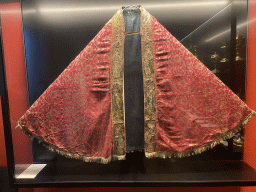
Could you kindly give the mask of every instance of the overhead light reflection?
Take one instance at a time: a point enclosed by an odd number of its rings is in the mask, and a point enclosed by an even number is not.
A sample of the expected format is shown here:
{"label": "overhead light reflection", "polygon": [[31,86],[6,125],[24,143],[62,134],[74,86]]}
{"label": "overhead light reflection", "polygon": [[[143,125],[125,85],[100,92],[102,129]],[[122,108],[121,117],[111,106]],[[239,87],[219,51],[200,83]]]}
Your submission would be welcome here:
{"label": "overhead light reflection", "polygon": [[212,2],[195,2],[187,3],[189,2],[180,3],[176,3],[160,4],[157,5],[153,4],[149,4],[151,5],[144,4],[145,7],[150,8],[154,8],[158,7],[156,8],[166,7],[166,6],[170,8],[176,8],[183,7],[181,8],[188,7],[193,7],[210,6],[217,6],[215,5],[221,6],[226,5],[230,2],[226,1],[216,1]]}
{"label": "overhead light reflection", "polygon": [[188,38],[190,38],[191,35],[194,34],[201,29],[201,27],[205,26],[209,23],[214,19],[218,16],[216,15],[218,15],[224,12],[230,8],[231,6],[231,4],[230,4],[227,6],[212,17],[207,21],[201,25],[201,26],[196,29],[191,33],[182,39],[181,42]]}
{"label": "overhead light reflection", "polygon": [[229,34],[231,31],[232,30],[228,29],[224,31],[223,31],[212,37],[205,40],[205,43],[207,43],[211,41],[213,41],[213,40],[225,35]]}
{"label": "overhead light reflection", "polygon": [[43,7],[38,9],[40,13],[63,13],[74,12],[97,11],[101,11],[116,10],[118,6],[106,6],[98,7],[100,6],[95,7],[91,7],[87,6],[89,7],[72,7],[58,8],[54,7],[50,8]]}
{"label": "overhead light reflection", "polygon": [[37,10],[35,9],[24,9],[26,10],[22,9],[22,13],[25,14],[33,14],[37,12]]}
{"label": "overhead light reflection", "polygon": [[[90,22],[94,19],[98,19],[103,16],[110,17],[123,5],[120,1],[120,4],[115,4],[101,5],[97,6],[96,4],[92,5],[83,4],[75,3],[76,4],[56,3],[58,4],[44,3],[43,1],[40,3],[35,5],[34,9],[23,10],[24,15],[28,14],[30,15],[34,14],[39,16],[40,21],[46,23],[55,27],[63,26],[68,27],[70,24],[75,25],[79,25],[86,20],[87,24],[93,24]],[[212,13],[213,9],[219,9],[230,3],[226,0],[208,1],[204,2],[196,0],[192,2],[190,1],[183,2],[181,1],[162,2],[161,4],[157,4],[152,2],[146,2],[142,5],[147,9],[158,9],[162,10],[163,6],[170,14],[173,13],[171,18],[176,19],[176,18],[180,19],[182,16],[181,11],[187,12],[190,19],[194,19],[200,17],[206,17],[209,12],[197,11],[198,8],[206,9],[211,9],[210,14]]]}
{"label": "overhead light reflection", "polygon": [[[210,38],[209,37],[206,41],[205,39],[205,43],[207,43],[221,37],[222,36],[224,36],[230,34],[231,30],[230,28],[228,29],[227,29]],[[256,18],[253,19],[248,22],[247,20],[238,25],[237,24],[237,28],[238,30],[244,27],[245,27],[250,23],[256,22]]]}
{"label": "overhead light reflection", "polygon": [[[118,5],[114,5],[116,6],[97,6],[91,7],[93,6],[81,7],[64,7],[58,8],[57,6],[48,8],[50,7],[43,6],[38,8],[39,12],[44,13],[61,13],[66,12],[64,13],[71,12],[75,12],[94,11],[102,11],[117,10],[120,6]],[[145,3],[143,7],[148,8],[160,8],[164,7],[173,8],[180,8],[189,7],[187,8],[193,7],[212,6],[222,6],[228,4],[228,1],[221,1],[207,2],[203,2],[197,1],[199,2],[185,3],[170,3],[162,4],[164,3],[158,4],[153,4]]]}

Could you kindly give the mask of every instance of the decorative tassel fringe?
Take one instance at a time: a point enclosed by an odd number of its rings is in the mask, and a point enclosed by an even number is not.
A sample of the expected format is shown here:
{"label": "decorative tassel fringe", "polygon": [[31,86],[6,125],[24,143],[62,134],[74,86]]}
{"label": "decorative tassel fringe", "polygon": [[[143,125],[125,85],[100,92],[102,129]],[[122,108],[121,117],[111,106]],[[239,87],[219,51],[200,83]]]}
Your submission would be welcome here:
{"label": "decorative tassel fringe", "polygon": [[235,128],[231,131],[212,142],[203,146],[192,150],[181,152],[156,152],[148,153],[150,152],[145,152],[145,156],[148,158],[160,157],[161,158],[180,158],[189,156],[194,155],[201,154],[201,153],[213,148],[217,145],[226,140],[231,138],[243,128],[248,123],[251,118],[251,117],[256,115],[256,113],[254,110],[246,119]]}
{"label": "decorative tassel fringe", "polygon": [[125,160],[126,155],[125,157],[125,155],[121,155],[119,156],[113,155],[113,159],[111,160]]}
{"label": "decorative tassel fringe", "polygon": [[115,155],[111,157],[111,156],[107,158],[103,157],[90,157],[77,154],[71,153],[57,147],[46,142],[32,134],[31,132],[24,127],[18,123],[17,122],[16,128],[20,128],[20,130],[31,138],[31,139],[36,138],[38,139],[40,143],[41,143],[48,149],[53,152],[55,152],[68,158],[78,159],[81,160],[85,162],[94,162],[103,164],[107,164],[114,160],[123,160],[125,159],[125,155],[121,155],[119,156]]}
{"label": "decorative tassel fringe", "polygon": [[[247,124],[251,118],[251,117],[256,115],[256,112],[253,111],[244,121],[231,131],[214,141],[201,147],[192,150],[181,152],[154,152],[148,153],[150,152],[145,152],[145,156],[148,158],[160,157],[161,158],[180,158],[198,154],[200,154],[205,151],[213,148],[218,144],[219,144],[225,140],[232,138],[235,134],[241,130]],[[51,151],[55,152],[69,158],[79,159],[85,162],[95,162],[104,164],[108,164],[110,162],[114,160],[123,160],[125,159],[125,155],[119,155],[121,156],[114,155],[107,158],[103,157],[89,157],[77,154],[71,153],[57,147],[46,142],[32,134],[30,131],[18,123],[17,124],[16,128],[20,128],[22,132],[26,134],[31,138],[36,138],[47,148]],[[126,151],[129,152],[135,152],[133,151]],[[137,150],[140,151],[144,151],[142,150]]]}

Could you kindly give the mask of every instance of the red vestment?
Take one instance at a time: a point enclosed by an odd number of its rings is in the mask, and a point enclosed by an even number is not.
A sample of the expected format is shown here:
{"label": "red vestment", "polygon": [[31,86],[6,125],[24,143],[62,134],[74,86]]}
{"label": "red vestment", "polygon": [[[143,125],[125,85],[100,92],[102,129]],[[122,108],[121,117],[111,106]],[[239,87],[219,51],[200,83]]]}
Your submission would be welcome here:
{"label": "red vestment", "polygon": [[[141,8],[141,21],[140,26],[144,100],[144,129],[145,153],[146,157],[182,157],[200,153],[231,137],[243,128],[254,113],[248,106],[198,60],[153,17],[145,9]],[[123,76],[124,68],[124,45],[125,33],[122,9],[120,9],[94,38],[81,52],[18,121],[17,126],[25,133],[32,137],[36,137],[50,149],[66,156],[83,160],[87,162],[94,162],[107,163],[116,159],[120,160],[125,158],[126,151],[124,91],[123,86],[124,80]]]}

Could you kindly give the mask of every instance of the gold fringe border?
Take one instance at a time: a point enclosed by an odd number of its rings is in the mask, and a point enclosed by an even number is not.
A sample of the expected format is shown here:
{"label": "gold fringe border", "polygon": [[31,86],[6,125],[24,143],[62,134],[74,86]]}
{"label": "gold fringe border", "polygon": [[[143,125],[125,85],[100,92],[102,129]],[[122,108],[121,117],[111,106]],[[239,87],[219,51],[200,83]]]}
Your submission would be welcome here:
{"label": "gold fringe border", "polygon": [[238,132],[242,129],[243,129],[246,124],[247,124],[252,117],[256,115],[256,112],[254,111],[249,115],[248,115],[246,119],[232,130],[224,135],[220,137],[216,140],[210,143],[198,148],[192,150],[181,152],[153,152],[151,153],[145,152],[145,156],[148,158],[160,157],[161,158],[180,158],[189,156],[194,155],[201,154],[201,153],[213,148],[218,144],[219,144],[224,141],[231,138]]}
{"label": "gold fringe border", "polygon": [[[231,131],[222,136],[216,140],[210,143],[198,148],[192,150],[181,152],[153,152],[151,153],[145,152],[145,156],[148,158],[160,157],[161,158],[179,158],[200,154],[205,151],[213,148],[218,144],[219,144],[224,141],[231,138],[245,126],[249,121],[252,117],[256,115],[256,112],[253,111],[244,121]],[[86,162],[94,162],[103,164],[107,164],[115,160],[125,160],[125,155],[114,155],[107,158],[103,157],[90,157],[72,153],[66,151],[46,142],[34,135],[32,133],[19,123],[18,122],[16,128],[18,128],[24,133],[30,137],[31,139],[36,138],[48,149],[53,152],[55,152],[68,158],[78,159],[83,161]],[[129,152],[134,152],[132,151],[126,151]],[[140,150],[138,151],[142,151],[144,150]]]}
{"label": "gold fringe border", "polygon": [[107,158],[103,157],[90,157],[81,155],[68,152],[53,145],[48,143],[49,142],[44,141],[38,137],[36,136],[25,127],[23,126],[19,123],[17,123],[16,128],[18,128],[24,133],[30,137],[31,139],[36,138],[38,139],[40,143],[41,143],[49,150],[53,152],[55,152],[68,158],[78,159],[83,161],[86,162],[94,162],[103,164],[107,164],[115,160],[125,160],[125,155],[119,155],[121,156],[115,155],[111,156]]}

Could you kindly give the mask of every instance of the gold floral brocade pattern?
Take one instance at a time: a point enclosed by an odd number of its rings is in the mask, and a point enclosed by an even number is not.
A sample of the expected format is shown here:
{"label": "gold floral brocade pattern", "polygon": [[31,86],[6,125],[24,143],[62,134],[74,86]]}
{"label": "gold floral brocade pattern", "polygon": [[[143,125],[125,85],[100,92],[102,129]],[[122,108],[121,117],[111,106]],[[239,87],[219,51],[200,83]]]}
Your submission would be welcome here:
{"label": "gold floral brocade pattern", "polygon": [[113,139],[113,157],[119,159],[124,159],[126,151],[125,131],[124,116],[124,100],[123,81],[124,59],[124,40],[125,36],[124,29],[124,24],[122,12],[120,9],[113,17],[113,21],[112,34],[113,32],[112,41],[112,55],[111,78],[111,85],[112,115]]}

